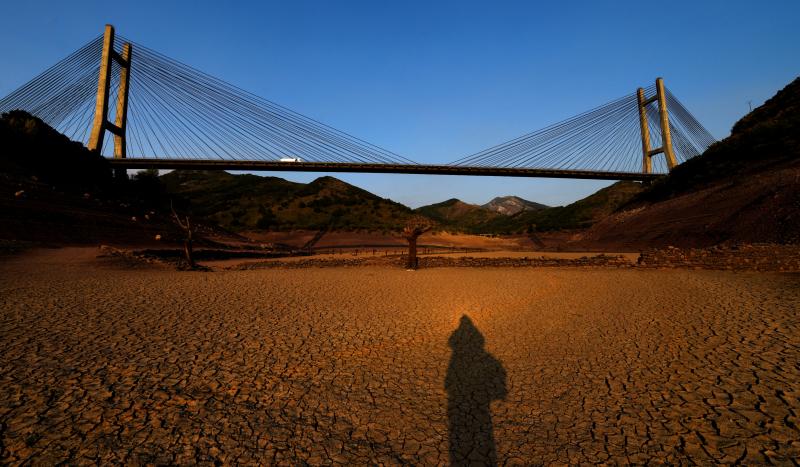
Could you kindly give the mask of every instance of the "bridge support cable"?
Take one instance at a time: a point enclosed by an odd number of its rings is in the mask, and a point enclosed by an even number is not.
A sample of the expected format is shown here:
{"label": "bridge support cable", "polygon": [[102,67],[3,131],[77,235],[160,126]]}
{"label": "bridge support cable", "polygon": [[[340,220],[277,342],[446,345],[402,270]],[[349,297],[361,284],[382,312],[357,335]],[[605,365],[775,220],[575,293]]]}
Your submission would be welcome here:
{"label": "bridge support cable", "polygon": [[[161,161],[152,167],[232,167],[259,170],[317,170],[468,175],[543,176],[612,179],[616,173],[623,179],[650,179],[699,154],[714,142],[714,138],[659,79],[656,84],[565,120],[457,160],[449,165],[422,167],[408,159],[257,96],[119,35],[108,25],[105,34],[94,39],[0,100],[0,113],[21,109],[33,114],[73,140],[80,141],[105,156],[120,159],[135,159],[135,167],[145,167],[148,161]],[[114,134],[113,145],[103,136],[107,130]],[[661,148],[653,149],[650,142],[661,140]],[[109,96],[116,96],[116,106],[109,105]],[[665,152],[666,158],[652,158],[658,152]]]}
{"label": "bridge support cable", "polygon": [[[236,87],[119,35],[109,26],[104,35],[94,39],[29,82],[0,100],[0,112],[24,110],[38,117],[67,136],[106,156],[145,158],[166,158],[238,160],[245,161],[278,161],[282,159],[316,162],[416,164],[411,160]],[[115,134],[113,150],[103,136],[105,130]],[[134,61],[124,54],[134,48],[137,53]],[[109,104],[109,95],[116,96],[116,108]]]}
{"label": "bridge support cable", "polygon": [[88,143],[95,104],[100,61],[103,45],[103,36],[98,36],[0,100],[0,114],[16,110],[24,110],[36,116],[71,139]]}
{"label": "bridge support cable", "polygon": [[[467,167],[489,167],[546,170],[590,170],[600,172],[621,172],[665,173],[676,165],[700,154],[716,140],[709,133],[663,84],[661,78],[655,84],[565,120],[454,161],[451,165]],[[650,147],[651,138],[662,141],[661,148],[654,150]],[[665,160],[651,158],[657,153],[661,153],[666,146],[668,152]],[[643,158],[643,152],[652,154]]]}

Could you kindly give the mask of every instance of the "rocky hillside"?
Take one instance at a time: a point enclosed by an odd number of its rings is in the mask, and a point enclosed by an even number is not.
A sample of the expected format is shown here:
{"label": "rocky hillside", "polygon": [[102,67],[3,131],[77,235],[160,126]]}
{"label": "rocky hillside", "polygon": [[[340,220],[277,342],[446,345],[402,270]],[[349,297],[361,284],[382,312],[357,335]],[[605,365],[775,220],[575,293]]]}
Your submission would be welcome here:
{"label": "rocky hillside", "polygon": [[[566,206],[550,207],[514,196],[496,198],[485,205],[481,206],[465,203],[457,199],[453,199],[419,208],[415,211],[438,222],[442,228],[461,232],[481,234],[516,234],[534,231],[550,231],[582,229],[607,216],[628,202],[642,191],[642,184],[634,182],[618,182],[591,195]],[[508,208],[501,212],[504,205]],[[491,210],[490,205],[496,208]]]}
{"label": "rocky hillside", "polygon": [[536,211],[550,207],[543,204],[532,202],[516,196],[504,196],[494,198],[488,203],[482,205],[483,208],[501,214],[509,216],[517,214],[524,211]]}
{"label": "rocky hillside", "polygon": [[643,190],[642,184],[635,182],[622,181],[602,189],[587,197],[565,206],[554,207],[532,211],[522,211],[512,216],[504,216],[497,218],[482,226],[484,230],[495,233],[519,233],[533,231],[550,231],[583,229],[614,212],[621,206],[626,204]]}
{"label": "rocky hillside", "polygon": [[666,246],[699,247],[728,243],[747,242],[800,243],[800,79],[796,79],[772,98],[736,123],[730,136],[712,146],[703,154],[679,166],[668,176],[639,195],[619,212],[596,224],[575,242],[576,247],[604,246],[629,249]]}
{"label": "rocky hillside", "polygon": [[168,193],[188,201],[193,213],[217,223],[222,227],[233,231],[262,230],[323,229],[350,230],[395,231],[401,229],[411,210],[400,204],[380,197],[332,177],[321,177],[308,184],[291,182],[277,177],[266,177],[251,175],[235,175],[220,171],[175,171],[160,177]]}

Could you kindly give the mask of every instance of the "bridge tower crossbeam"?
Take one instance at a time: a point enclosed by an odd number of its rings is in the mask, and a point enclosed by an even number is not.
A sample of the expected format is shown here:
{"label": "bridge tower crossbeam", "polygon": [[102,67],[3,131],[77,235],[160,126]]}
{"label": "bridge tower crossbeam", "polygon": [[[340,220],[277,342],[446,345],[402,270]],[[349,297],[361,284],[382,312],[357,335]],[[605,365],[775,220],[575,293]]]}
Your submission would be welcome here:
{"label": "bridge tower crossbeam", "polygon": [[[105,132],[109,130],[114,136],[114,157],[118,159],[126,158],[126,134],[129,84],[132,56],[132,44],[124,43],[120,54],[114,50],[115,31],[112,25],[106,25],[103,40],[103,47],[99,73],[95,112],[92,128],[88,145],[88,149],[98,152],[102,151]],[[119,82],[114,123],[108,121],[109,96],[111,84],[112,60],[120,66]]]}
{"label": "bridge tower crossbeam", "polygon": [[[677,161],[673,148],[671,134],[669,126],[669,119],[666,101],[666,96],[663,78],[656,78],[656,94],[649,98],[645,98],[645,92],[643,88],[638,88],[637,93],[640,120],[643,158],[642,171],[648,174],[652,173],[652,157],[658,154],[664,153],[669,172],[677,165]],[[647,106],[654,102],[658,102],[659,119],[662,141],[661,146],[651,150],[651,141],[647,113]]]}

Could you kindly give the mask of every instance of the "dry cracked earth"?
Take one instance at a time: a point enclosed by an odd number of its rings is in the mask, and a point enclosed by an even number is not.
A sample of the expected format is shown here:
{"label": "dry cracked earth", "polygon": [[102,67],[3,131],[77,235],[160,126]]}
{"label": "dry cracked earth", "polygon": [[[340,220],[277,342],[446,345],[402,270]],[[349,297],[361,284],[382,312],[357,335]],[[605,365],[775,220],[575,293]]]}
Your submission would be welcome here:
{"label": "dry cracked earth", "polygon": [[430,269],[413,272],[381,267],[202,272],[126,268],[96,259],[97,250],[66,249],[37,251],[0,260],[0,464],[103,463],[148,464],[466,464],[639,463],[694,464],[729,463],[797,465],[800,454],[800,277],[796,275],[673,270],[597,269]]}

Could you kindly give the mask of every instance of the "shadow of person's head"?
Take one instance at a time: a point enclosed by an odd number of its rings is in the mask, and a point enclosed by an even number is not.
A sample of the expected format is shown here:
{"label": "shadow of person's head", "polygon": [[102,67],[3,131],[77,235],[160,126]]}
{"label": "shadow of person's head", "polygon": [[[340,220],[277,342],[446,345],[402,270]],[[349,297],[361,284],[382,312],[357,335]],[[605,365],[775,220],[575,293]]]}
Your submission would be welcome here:
{"label": "shadow of person's head", "polygon": [[457,328],[451,335],[448,341],[449,346],[453,349],[453,352],[482,351],[485,343],[484,337],[476,327],[468,316],[463,315]]}

